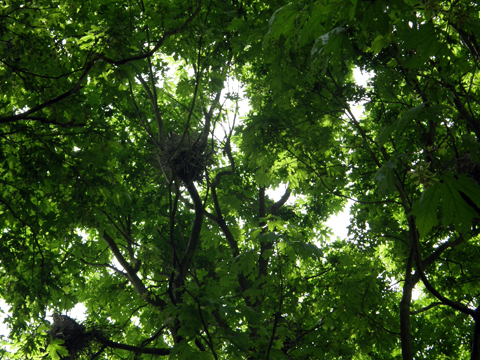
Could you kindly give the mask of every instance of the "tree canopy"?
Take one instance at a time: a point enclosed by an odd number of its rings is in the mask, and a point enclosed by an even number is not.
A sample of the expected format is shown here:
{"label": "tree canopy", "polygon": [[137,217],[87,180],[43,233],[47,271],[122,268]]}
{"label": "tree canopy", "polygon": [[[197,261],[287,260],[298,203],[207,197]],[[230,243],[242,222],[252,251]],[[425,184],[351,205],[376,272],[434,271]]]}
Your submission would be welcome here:
{"label": "tree canopy", "polygon": [[[50,0],[8,1],[0,2],[0,296],[10,308],[4,324],[10,331],[0,350],[4,359],[154,359],[480,359],[480,117],[480,6],[467,0],[319,0],[295,1],[267,0],[136,0]],[[349,199],[352,203],[348,239],[335,238],[324,222],[343,208]],[[77,304],[84,304],[86,321],[80,322],[66,315]],[[358,83],[353,73],[359,70],[371,74],[366,86]],[[248,99],[249,113],[240,117],[240,103]],[[360,116],[353,110],[361,103],[365,110]]]}

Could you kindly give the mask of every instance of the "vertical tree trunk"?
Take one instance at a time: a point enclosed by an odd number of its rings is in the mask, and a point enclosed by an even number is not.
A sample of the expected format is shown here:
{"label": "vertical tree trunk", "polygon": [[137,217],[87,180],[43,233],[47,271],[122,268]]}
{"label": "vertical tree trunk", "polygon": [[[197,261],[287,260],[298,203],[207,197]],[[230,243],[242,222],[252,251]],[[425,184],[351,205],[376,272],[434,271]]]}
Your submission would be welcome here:
{"label": "vertical tree trunk", "polygon": [[[413,353],[410,322],[410,307],[412,296],[412,291],[415,284],[412,275],[413,258],[415,253],[413,243],[413,241],[410,241],[411,247],[410,253],[406,263],[405,274],[405,279],[402,298],[400,304],[400,327],[401,337],[402,359],[405,360],[413,360]],[[412,229],[410,232],[410,237],[412,237]]]}
{"label": "vertical tree trunk", "polygon": [[474,329],[472,342],[471,353],[471,360],[480,360],[480,305],[475,311],[475,315],[473,316],[474,320]]}
{"label": "vertical tree trunk", "polygon": [[[413,360],[413,353],[411,336],[410,317],[410,306],[413,286],[410,279],[406,280],[403,289],[403,295],[400,304],[400,327],[401,337],[402,359],[405,360]],[[408,271],[406,276],[411,278],[410,271]]]}

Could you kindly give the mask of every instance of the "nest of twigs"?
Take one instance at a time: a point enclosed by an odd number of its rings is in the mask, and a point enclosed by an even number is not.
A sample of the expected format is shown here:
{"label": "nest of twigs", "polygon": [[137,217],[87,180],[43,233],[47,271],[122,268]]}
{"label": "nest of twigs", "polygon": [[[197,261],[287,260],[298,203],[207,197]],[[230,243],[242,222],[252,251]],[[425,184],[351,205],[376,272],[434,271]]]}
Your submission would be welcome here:
{"label": "nest of twigs", "polygon": [[67,357],[62,357],[62,359],[77,359],[82,355],[88,353],[91,344],[94,339],[94,334],[87,331],[84,325],[78,323],[73,319],[65,315],[53,314],[53,322],[50,329],[47,333],[53,339],[60,339],[64,341],[63,346],[68,350],[69,356]]}
{"label": "nest of twigs", "polygon": [[186,184],[196,181],[202,181],[204,173],[206,167],[212,164],[212,149],[208,146],[200,141],[200,136],[196,135],[194,136],[187,134],[184,136],[174,133],[170,133],[165,140],[163,151],[157,153],[157,160],[159,165],[166,176],[171,180],[179,178]]}

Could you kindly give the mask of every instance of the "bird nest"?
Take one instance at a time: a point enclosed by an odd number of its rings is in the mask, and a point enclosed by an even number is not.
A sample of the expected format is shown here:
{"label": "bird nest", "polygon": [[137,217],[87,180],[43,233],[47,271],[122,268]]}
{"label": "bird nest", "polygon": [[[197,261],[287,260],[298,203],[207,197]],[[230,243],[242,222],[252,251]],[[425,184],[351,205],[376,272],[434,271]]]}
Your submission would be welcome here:
{"label": "bird nest", "polygon": [[82,355],[88,353],[90,345],[94,338],[92,332],[87,332],[85,326],[76,322],[75,320],[65,315],[53,314],[53,322],[50,329],[47,333],[53,340],[60,339],[64,341],[63,345],[67,350],[70,356],[66,357],[61,357],[61,359],[77,359]]}
{"label": "bird nest", "polygon": [[200,136],[192,136],[188,134],[184,136],[173,133],[170,133],[166,139],[164,144],[164,148],[162,152],[157,154],[158,163],[165,175],[171,180],[178,178],[182,180],[186,185],[194,181],[201,181],[206,167],[212,164],[212,149],[207,146],[200,141]]}

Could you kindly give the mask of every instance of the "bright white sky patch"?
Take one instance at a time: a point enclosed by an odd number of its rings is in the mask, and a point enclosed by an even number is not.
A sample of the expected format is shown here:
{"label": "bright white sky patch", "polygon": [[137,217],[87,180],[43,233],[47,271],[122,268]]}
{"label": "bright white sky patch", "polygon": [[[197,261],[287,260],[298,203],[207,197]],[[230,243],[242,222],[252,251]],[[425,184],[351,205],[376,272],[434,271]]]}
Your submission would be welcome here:
{"label": "bright white sky patch", "polygon": [[7,326],[4,322],[5,317],[6,319],[6,314],[8,314],[9,308],[4,300],[0,298],[0,309],[5,313],[0,313],[0,336],[8,336],[9,332],[9,330]]}

